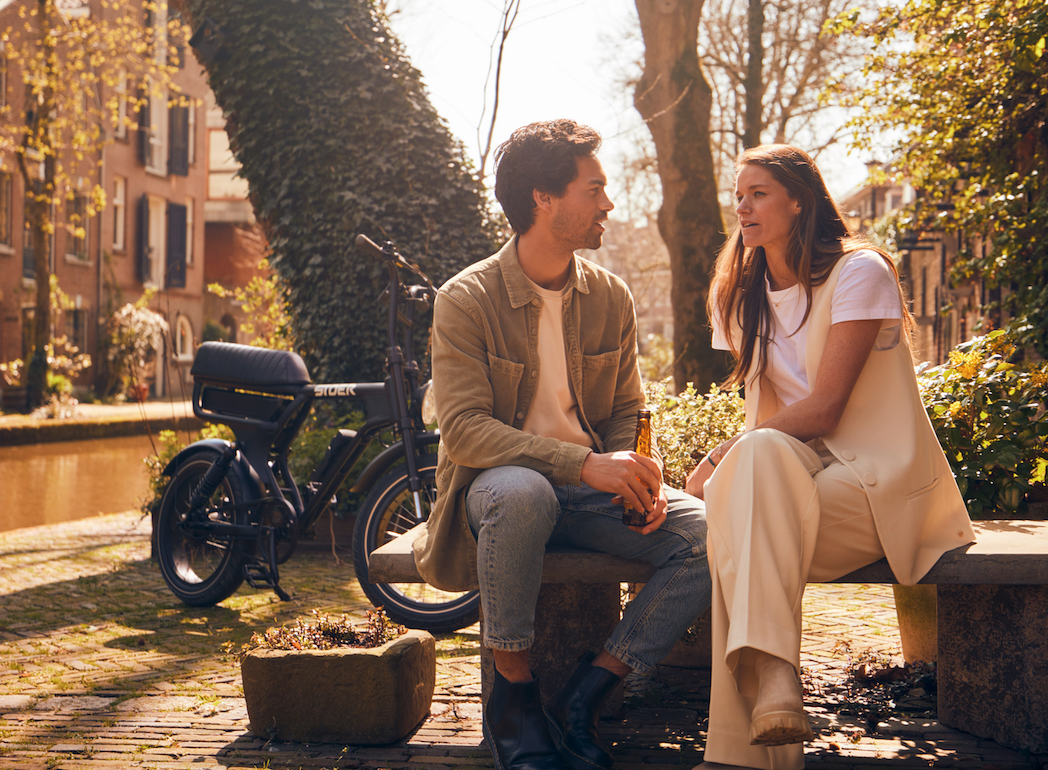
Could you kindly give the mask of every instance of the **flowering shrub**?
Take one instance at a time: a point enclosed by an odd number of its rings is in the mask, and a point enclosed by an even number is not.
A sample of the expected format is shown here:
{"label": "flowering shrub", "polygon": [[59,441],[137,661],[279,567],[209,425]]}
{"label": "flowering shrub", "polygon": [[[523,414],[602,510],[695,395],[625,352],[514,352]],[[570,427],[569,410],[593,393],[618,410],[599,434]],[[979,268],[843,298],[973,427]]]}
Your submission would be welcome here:
{"label": "flowering shrub", "polygon": [[664,461],[664,481],[670,486],[683,490],[687,477],[704,454],[744,430],[745,424],[743,400],[739,396],[737,389],[723,391],[714,384],[706,394],[700,394],[691,383],[678,396],[671,396],[667,391],[668,379],[660,382],[647,382],[645,388],[649,408],[652,413],[652,430]]}
{"label": "flowering shrub", "polygon": [[106,326],[106,349],[110,372],[126,388],[130,385],[139,383],[144,369],[162,347],[163,340],[169,329],[167,321],[160,315],[147,307],[153,293],[148,291],[134,304],[126,304],[113,314]]}
{"label": "flowering shrub", "polygon": [[1045,419],[1045,391],[1048,384],[1048,362],[1018,365],[1009,362],[1016,350],[1011,333],[999,330],[965,343],[950,352],[948,362],[921,373],[918,378],[927,411],[973,518],[990,517],[996,513],[1021,514],[1026,510],[1026,494],[1034,483],[1043,483],[1048,462],[1048,423]]}
{"label": "flowering shrub", "polygon": [[239,304],[246,315],[246,320],[240,324],[241,331],[248,335],[253,335],[250,345],[273,349],[295,351],[295,342],[289,312],[286,286],[276,274],[269,273],[269,262],[264,257],[257,267],[266,274],[253,276],[247,286],[228,289],[217,283],[210,283],[207,288],[209,292],[223,298],[230,298]]}

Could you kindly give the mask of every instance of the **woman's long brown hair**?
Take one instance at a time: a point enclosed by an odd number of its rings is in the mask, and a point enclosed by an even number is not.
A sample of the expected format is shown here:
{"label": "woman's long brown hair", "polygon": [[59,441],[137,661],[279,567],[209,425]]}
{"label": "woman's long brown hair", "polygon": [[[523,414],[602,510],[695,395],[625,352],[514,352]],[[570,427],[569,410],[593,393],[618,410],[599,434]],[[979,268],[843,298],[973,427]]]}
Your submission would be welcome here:
{"label": "woman's long brown hair", "polygon": [[[883,257],[898,281],[898,273],[889,255],[848,230],[841,214],[812,158],[802,150],[793,146],[777,144],[759,146],[745,150],[735,160],[736,177],[744,165],[758,165],[768,170],[800,206],[788,244],[786,258],[787,266],[804,289],[807,303],[801,326],[806,322],[810,312],[813,288],[823,284],[836,263],[845,255],[863,248],[872,249]],[[716,317],[727,338],[736,363],[727,383],[731,385],[743,385],[756,353],[759,363],[758,376],[762,375],[767,365],[767,348],[771,335],[771,315],[765,290],[766,258],[764,248],[747,249],[742,242],[741,225],[737,224],[718,255],[707,308],[710,318]],[[914,322],[903,302],[903,337],[908,343]],[[731,329],[736,325],[742,330],[741,343],[738,347]]]}

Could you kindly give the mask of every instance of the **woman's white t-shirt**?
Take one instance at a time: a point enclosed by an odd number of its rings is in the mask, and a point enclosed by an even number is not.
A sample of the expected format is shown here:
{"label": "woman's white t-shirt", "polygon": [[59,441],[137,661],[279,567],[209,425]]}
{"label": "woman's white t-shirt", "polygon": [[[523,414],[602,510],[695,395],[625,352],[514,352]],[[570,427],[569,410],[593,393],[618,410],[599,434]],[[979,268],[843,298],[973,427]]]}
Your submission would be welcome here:
{"label": "woman's white t-shirt", "polygon": [[[902,302],[896,277],[881,256],[873,250],[859,250],[846,256],[831,302],[831,325],[846,321],[884,319],[873,350],[888,350],[899,344],[902,314]],[[804,355],[808,330],[806,322],[801,326],[806,306],[806,298],[800,283],[780,291],[772,291],[766,281],[766,289],[772,316],[771,340],[768,346],[768,364],[765,371],[783,405],[787,406],[808,397],[811,392],[804,363]],[[713,348],[723,350],[731,349],[718,317],[711,320],[713,331]]]}

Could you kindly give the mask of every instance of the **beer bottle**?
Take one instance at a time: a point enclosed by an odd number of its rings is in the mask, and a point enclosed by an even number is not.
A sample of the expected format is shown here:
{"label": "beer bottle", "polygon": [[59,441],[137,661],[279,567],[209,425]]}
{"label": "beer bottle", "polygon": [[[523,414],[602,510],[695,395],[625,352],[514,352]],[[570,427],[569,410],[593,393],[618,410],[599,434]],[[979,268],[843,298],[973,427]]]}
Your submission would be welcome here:
{"label": "beer bottle", "polygon": [[[646,457],[652,457],[651,434],[651,412],[647,409],[640,409],[638,413],[634,447],[636,453]],[[628,526],[636,526],[640,527],[646,524],[646,512],[642,510],[638,511],[633,509],[630,504],[626,501],[623,512],[623,523]]]}

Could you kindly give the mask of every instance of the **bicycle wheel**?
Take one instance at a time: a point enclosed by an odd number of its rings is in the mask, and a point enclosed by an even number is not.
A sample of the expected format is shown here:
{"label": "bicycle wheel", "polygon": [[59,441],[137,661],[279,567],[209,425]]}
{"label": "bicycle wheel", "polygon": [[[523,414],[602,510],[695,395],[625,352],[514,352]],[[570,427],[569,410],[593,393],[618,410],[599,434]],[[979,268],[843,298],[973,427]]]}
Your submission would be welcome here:
{"label": "bicycle wheel", "polygon": [[[192,606],[208,606],[216,604],[232,595],[243,582],[245,556],[234,537],[222,535],[193,536],[184,526],[190,511],[189,502],[194,491],[219,454],[213,451],[202,451],[183,462],[172,477],[163,496],[157,521],[156,545],[161,573],[170,590],[183,602]],[[245,519],[245,515],[221,510],[221,506],[230,506],[244,501],[244,495],[234,474],[228,472],[205,507],[208,520],[232,523]]]}
{"label": "bicycle wheel", "polygon": [[[475,623],[479,616],[479,595],[478,591],[460,592],[446,592],[423,583],[371,583],[368,578],[368,557],[372,551],[413,528],[417,523],[413,496],[408,487],[407,469],[402,467],[383,477],[371,490],[365,502],[358,511],[354,534],[354,567],[361,586],[370,601],[377,607],[383,607],[388,617],[399,624],[436,633],[451,632]],[[419,458],[418,472],[422,483],[421,497],[423,518],[427,518],[436,497],[436,457],[431,454]]]}

